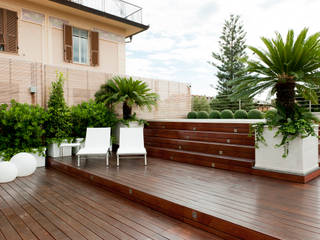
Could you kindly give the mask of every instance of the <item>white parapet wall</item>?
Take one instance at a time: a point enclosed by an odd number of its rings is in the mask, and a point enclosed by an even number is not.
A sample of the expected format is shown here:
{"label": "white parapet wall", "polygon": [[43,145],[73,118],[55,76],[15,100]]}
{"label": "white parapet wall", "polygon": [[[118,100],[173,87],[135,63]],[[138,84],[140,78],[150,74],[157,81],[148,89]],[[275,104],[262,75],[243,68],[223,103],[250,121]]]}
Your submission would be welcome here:
{"label": "white parapet wall", "polygon": [[265,121],[265,119],[161,119],[153,120],[155,119],[150,119],[146,121],[155,122],[177,122],[196,123],[218,123],[237,124],[249,124],[264,123]]}

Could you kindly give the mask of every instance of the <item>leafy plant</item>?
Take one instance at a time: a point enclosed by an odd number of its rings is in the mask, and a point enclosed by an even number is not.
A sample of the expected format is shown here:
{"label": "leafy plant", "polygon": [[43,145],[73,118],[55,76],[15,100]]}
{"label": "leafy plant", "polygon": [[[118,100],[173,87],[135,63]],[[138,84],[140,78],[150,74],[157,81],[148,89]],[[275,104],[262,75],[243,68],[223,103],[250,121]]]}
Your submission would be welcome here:
{"label": "leafy plant", "polygon": [[63,88],[64,82],[64,78],[62,73],[57,73],[57,80],[51,84],[50,96],[49,98],[47,111],[48,115],[48,119],[46,123],[45,122],[46,135],[48,143],[60,143],[64,140],[70,138],[72,129],[71,118],[70,110],[66,104],[64,97],[64,92]]}
{"label": "leafy plant", "polygon": [[44,138],[45,136],[45,131],[43,126],[48,118],[47,114],[45,110],[39,106],[33,106],[31,105],[18,103],[12,100],[10,106],[4,104],[0,106],[0,156],[4,158],[5,161],[9,161],[12,156],[18,153],[22,152],[37,153],[42,154],[44,150],[45,146]]}
{"label": "leafy plant", "polygon": [[190,119],[196,119],[197,117],[197,113],[195,112],[190,112],[187,114],[187,118]]}
{"label": "leafy plant", "polygon": [[99,91],[96,92],[95,97],[97,102],[105,104],[106,108],[113,109],[116,104],[122,103],[123,115],[123,119],[126,120],[130,119],[132,116],[132,107],[136,106],[143,109],[145,106],[151,112],[152,106],[156,106],[159,97],[156,93],[152,93],[151,90],[145,82],[138,80],[133,80],[132,77],[122,77],[116,76],[101,86]]}
{"label": "leafy plant", "polygon": [[225,111],[224,109],[221,113],[221,118],[224,119],[233,119],[234,117],[233,112],[231,110],[227,109]]}
{"label": "leafy plant", "polygon": [[302,108],[297,105],[294,105],[295,111],[294,118],[288,120],[286,117],[286,112],[284,108],[279,108],[277,112],[273,111],[270,111],[269,114],[266,114],[266,123],[260,123],[251,125],[251,131],[255,131],[256,139],[256,147],[259,147],[259,143],[267,144],[263,135],[265,125],[271,130],[278,127],[275,137],[282,135],[282,139],[280,143],[275,146],[278,147],[284,147],[284,151],[282,157],[287,157],[288,153],[288,147],[289,142],[298,137],[304,138],[310,136],[318,137],[316,133],[313,126],[315,123],[319,124],[319,119],[309,112]]}
{"label": "leafy plant", "polygon": [[193,96],[192,99],[192,111],[198,112],[203,111],[209,112],[208,111],[210,110],[210,106],[208,101],[206,97],[204,96]]}
{"label": "leafy plant", "polygon": [[209,115],[209,118],[212,119],[220,119],[221,117],[221,113],[218,111],[217,110],[213,110]]}
{"label": "leafy plant", "polygon": [[263,119],[264,117],[263,118],[263,113],[260,111],[256,109],[253,109],[249,111],[248,114],[248,119]]}
{"label": "leafy plant", "polygon": [[248,113],[244,110],[237,110],[234,115],[234,118],[237,119],[247,119],[248,117]]}
{"label": "leafy plant", "polygon": [[113,127],[117,122],[117,118],[114,112],[107,109],[103,103],[97,103],[93,100],[89,100],[88,102],[84,102],[75,106],[71,106],[71,114],[72,132],[71,136],[74,138],[85,138],[86,132],[87,127]]}
{"label": "leafy plant", "polygon": [[293,30],[288,31],[285,42],[279,32],[274,39],[261,38],[267,50],[261,50],[254,47],[249,47],[259,60],[251,60],[247,61],[248,66],[246,71],[252,74],[242,77],[236,78],[229,83],[233,90],[233,99],[245,97],[253,97],[267,90],[270,91],[270,95],[276,95],[276,106],[283,108],[287,119],[293,119],[294,117],[296,91],[306,99],[310,100],[316,104],[318,100],[315,90],[320,87],[320,75],[319,71],[320,63],[320,34],[319,32],[307,37],[308,29],[304,28],[300,33],[295,40]]}
{"label": "leafy plant", "polygon": [[207,112],[203,111],[201,111],[197,113],[197,118],[200,119],[208,119],[209,116]]}
{"label": "leafy plant", "polygon": [[[251,75],[238,78],[230,82],[234,91],[232,98],[237,99],[245,96],[249,97],[253,97],[267,90],[269,91],[271,96],[276,94],[276,114],[267,114],[273,119],[267,119],[267,124],[270,128],[279,127],[276,136],[282,134],[282,140],[279,146],[288,145],[289,142],[297,137],[315,136],[313,125],[316,120],[295,104],[295,99],[297,94],[314,103],[318,103],[318,98],[315,90],[319,88],[320,84],[320,31],[308,37],[307,38],[308,29],[306,28],[301,31],[299,35],[295,39],[293,30],[289,30],[285,40],[278,32],[274,39],[261,38],[267,50],[261,50],[254,47],[249,47],[258,59],[247,61],[248,66],[246,70]],[[255,126],[257,140],[264,142],[263,135],[264,123]],[[285,150],[283,156],[287,156],[287,150]]]}

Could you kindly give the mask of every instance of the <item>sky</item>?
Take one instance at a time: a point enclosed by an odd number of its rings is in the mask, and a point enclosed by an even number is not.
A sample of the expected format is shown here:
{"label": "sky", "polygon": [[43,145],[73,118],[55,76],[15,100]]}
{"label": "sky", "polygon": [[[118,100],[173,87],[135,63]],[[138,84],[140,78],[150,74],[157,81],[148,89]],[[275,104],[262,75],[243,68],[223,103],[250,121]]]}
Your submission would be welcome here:
{"label": "sky", "polygon": [[[143,23],[151,26],[148,30],[133,37],[132,43],[127,44],[126,51],[127,58],[126,67],[126,73],[130,75],[144,77],[190,83],[192,95],[201,95],[214,96],[218,93],[213,86],[217,86],[216,69],[207,62],[214,60],[211,56],[212,52],[219,51],[218,41],[221,34],[224,21],[229,18],[230,14],[239,15],[247,33],[247,45],[258,47],[262,47],[260,37],[273,38],[276,31],[285,35],[289,29],[294,29],[297,35],[304,27],[309,27],[309,33],[320,31],[319,15],[320,7],[320,0],[194,0],[130,0],[130,2],[143,8]],[[253,55],[248,51],[249,58]]]}

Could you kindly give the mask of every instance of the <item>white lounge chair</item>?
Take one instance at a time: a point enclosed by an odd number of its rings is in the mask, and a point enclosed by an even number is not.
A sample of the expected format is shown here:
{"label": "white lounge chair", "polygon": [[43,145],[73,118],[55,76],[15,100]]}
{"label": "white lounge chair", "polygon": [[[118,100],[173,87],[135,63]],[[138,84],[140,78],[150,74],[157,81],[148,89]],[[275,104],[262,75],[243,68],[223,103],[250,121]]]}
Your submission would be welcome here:
{"label": "white lounge chair", "polygon": [[78,166],[80,166],[80,157],[83,156],[96,156],[94,155],[101,156],[105,156],[106,158],[106,164],[108,167],[109,163],[109,150],[111,149],[110,142],[111,128],[87,128],[85,143],[85,144],[84,148],[80,149],[77,154],[78,158]]}
{"label": "white lounge chair", "polygon": [[119,148],[117,151],[117,166],[119,166],[120,155],[121,156],[125,155],[125,157],[127,157],[133,155],[143,155],[144,157],[144,164],[147,165],[147,156],[146,158],[147,153],[145,148],[144,145],[144,141],[143,128],[120,128],[120,139]]}

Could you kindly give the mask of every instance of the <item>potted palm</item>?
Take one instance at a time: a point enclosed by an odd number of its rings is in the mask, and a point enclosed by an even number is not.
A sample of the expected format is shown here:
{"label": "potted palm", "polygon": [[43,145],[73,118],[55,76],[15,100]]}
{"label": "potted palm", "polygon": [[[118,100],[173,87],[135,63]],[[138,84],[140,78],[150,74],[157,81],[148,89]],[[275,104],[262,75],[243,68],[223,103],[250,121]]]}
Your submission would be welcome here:
{"label": "potted palm", "polygon": [[100,87],[100,90],[95,93],[96,102],[105,104],[105,106],[111,110],[119,104],[122,104],[122,111],[123,119],[120,120],[116,128],[115,135],[117,141],[118,141],[119,131],[120,127],[143,127],[144,121],[137,118],[135,113],[131,113],[134,106],[142,109],[146,108],[151,112],[152,106],[156,106],[159,96],[155,93],[151,92],[151,90],[145,82],[139,80],[135,80],[131,77],[125,77],[115,76]]}
{"label": "potted palm", "polygon": [[293,30],[289,30],[285,41],[278,32],[274,39],[261,38],[267,50],[261,50],[254,47],[249,47],[253,52],[257,58],[256,60],[247,60],[248,65],[246,71],[252,74],[242,79],[236,79],[231,82],[234,93],[232,97],[237,98],[246,96],[253,97],[269,89],[271,95],[276,95],[275,105],[277,111],[269,116],[266,123],[261,123],[254,126],[256,138],[256,142],[262,142],[256,150],[256,155],[255,168],[264,169],[283,172],[287,172],[298,175],[305,175],[319,168],[318,161],[318,146],[316,118],[296,104],[295,98],[297,94],[301,94],[305,98],[317,104],[318,99],[315,89],[319,88],[320,82],[320,32],[307,37],[308,29],[304,28],[299,35],[295,39]]}

